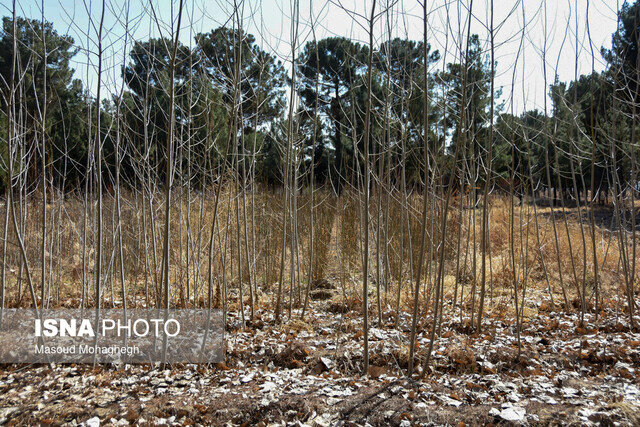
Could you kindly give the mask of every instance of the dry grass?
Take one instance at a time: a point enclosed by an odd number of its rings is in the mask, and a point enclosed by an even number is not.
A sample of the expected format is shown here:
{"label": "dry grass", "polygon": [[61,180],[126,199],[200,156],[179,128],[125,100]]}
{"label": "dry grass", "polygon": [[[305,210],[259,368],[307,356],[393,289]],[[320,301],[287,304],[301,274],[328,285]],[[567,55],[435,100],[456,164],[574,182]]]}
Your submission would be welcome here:
{"label": "dry grass", "polygon": [[[259,304],[271,304],[276,291],[282,253],[283,193],[262,190],[239,199],[237,211],[234,190],[226,189],[221,194],[217,224],[214,234],[211,272],[216,304],[220,304],[223,284],[227,284],[231,303],[237,302],[241,274],[246,297],[251,283]],[[525,312],[534,316],[547,286],[543,260],[556,304],[563,300],[551,212],[549,208],[537,208],[537,230],[533,206],[526,203],[514,207],[513,246],[511,242],[511,205],[508,198],[492,197],[490,201],[488,271],[489,310],[505,313],[512,310],[515,262],[519,293],[525,285],[531,298]],[[50,305],[77,306],[82,296],[84,279],[87,304],[92,305],[95,248],[94,203],[89,203],[85,246],[84,198],[56,195],[48,206],[47,261],[47,294]],[[314,197],[314,282],[328,281],[339,288],[334,298],[355,298],[355,308],[360,294],[362,251],[361,204],[357,195],[346,192],[338,197],[319,190]],[[209,247],[214,200],[211,193],[189,195],[176,193],[172,206],[170,249],[171,299],[177,307],[205,305],[209,279]],[[130,305],[154,304],[161,275],[162,234],[164,229],[163,202],[158,194],[150,201],[139,193],[125,193],[121,213],[123,253],[127,300]],[[464,296],[463,307],[475,303],[471,291],[479,292],[481,273],[481,208],[460,210],[461,201],[457,200],[448,217],[445,244],[445,297],[450,298]],[[401,283],[403,308],[407,309],[410,292],[410,264],[416,270],[420,254],[422,196],[415,193],[408,198],[406,211],[401,194],[392,194],[389,200],[389,219],[381,224],[380,230],[387,228],[387,242],[381,237],[380,257],[388,252],[390,285],[384,288],[385,300],[390,304]],[[567,211],[567,224],[561,214],[556,212],[556,228],[564,288],[570,301],[575,301],[584,282],[587,297],[592,299],[595,289],[590,229],[587,221],[578,222],[577,212]],[[118,224],[113,195],[105,195],[104,207],[103,271],[105,275],[104,301],[116,307],[121,304],[120,264],[118,254]],[[622,278],[618,240],[609,230],[597,228],[596,240],[600,285],[605,295],[620,294]],[[41,255],[41,208],[36,194],[22,205],[20,210],[28,257],[35,286],[40,287]],[[298,304],[307,280],[310,238],[310,193],[298,194],[297,260],[294,302]],[[7,306],[26,306],[30,304],[25,274],[14,235],[10,231],[7,253]],[[425,289],[431,289],[442,235],[441,206],[434,204],[428,213],[424,271],[428,274]],[[375,244],[378,212],[386,212],[386,205],[378,209],[376,196],[371,199],[372,261],[378,255]],[[285,289],[289,289],[291,274],[291,247],[290,218],[287,218],[287,237],[285,243]],[[243,269],[237,268],[239,254]]]}

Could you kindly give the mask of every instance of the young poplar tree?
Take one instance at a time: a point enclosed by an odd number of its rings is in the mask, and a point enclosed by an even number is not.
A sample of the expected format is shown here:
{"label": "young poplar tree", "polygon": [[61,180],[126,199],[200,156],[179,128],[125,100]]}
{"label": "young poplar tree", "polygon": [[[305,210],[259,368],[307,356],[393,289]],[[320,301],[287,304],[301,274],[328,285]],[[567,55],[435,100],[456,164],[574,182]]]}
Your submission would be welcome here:
{"label": "young poplar tree", "polygon": [[363,372],[366,376],[369,371],[369,329],[368,306],[369,262],[369,250],[370,243],[369,234],[370,222],[369,218],[370,184],[370,166],[369,149],[371,141],[371,119],[372,97],[372,86],[373,72],[372,68],[373,56],[374,25],[376,16],[376,0],[373,0],[368,25],[369,47],[367,69],[366,104],[364,132],[364,184],[364,204],[363,208],[364,214],[364,243],[363,266],[363,317],[364,325]]}

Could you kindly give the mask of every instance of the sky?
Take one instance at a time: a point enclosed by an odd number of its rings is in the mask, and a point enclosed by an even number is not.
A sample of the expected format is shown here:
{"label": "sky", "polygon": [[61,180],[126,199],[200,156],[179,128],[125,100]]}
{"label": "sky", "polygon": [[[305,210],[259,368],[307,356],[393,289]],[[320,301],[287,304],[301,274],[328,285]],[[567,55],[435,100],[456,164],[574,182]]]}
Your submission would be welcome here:
{"label": "sky", "polygon": [[[603,70],[607,66],[600,53],[601,47],[610,48],[612,33],[616,30],[617,11],[623,3],[617,0],[493,0],[495,58],[497,62],[496,89],[501,89],[505,110],[517,113],[535,108],[543,110],[548,96],[546,83],[553,83],[556,73],[560,81],[571,81],[577,75]],[[120,72],[125,56],[125,47],[130,47],[133,40],[141,41],[150,37],[169,36],[176,29],[179,0],[105,0],[103,35],[103,98],[120,90],[122,83]],[[97,33],[103,4],[102,0],[16,0],[17,15],[41,20],[43,3],[45,19],[52,22],[58,33],[71,35],[80,49],[72,63],[77,75],[95,96],[97,86]],[[490,51],[489,36],[491,0],[435,0],[427,2],[427,38],[433,49],[439,50],[442,60],[433,65],[432,72],[442,69],[446,63],[458,60],[466,36],[467,20],[471,12],[471,32],[478,34],[488,55]],[[367,20],[374,0],[299,0],[297,50],[312,38],[312,22],[318,39],[329,36],[343,36],[368,44]],[[287,64],[291,63],[293,0],[234,0],[240,6],[242,27],[256,37],[257,43]],[[391,36],[419,40],[423,39],[422,4],[416,0],[377,0],[374,34],[374,44],[380,44]],[[233,0],[183,0],[183,13],[179,39],[186,45],[192,44],[196,33],[209,31],[223,25],[232,25]],[[11,16],[12,0],[0,0],[0,15]],[[543,52],[546,52],[546,67],[543,67]],[[161,24],[155,24],[154,15]]]}

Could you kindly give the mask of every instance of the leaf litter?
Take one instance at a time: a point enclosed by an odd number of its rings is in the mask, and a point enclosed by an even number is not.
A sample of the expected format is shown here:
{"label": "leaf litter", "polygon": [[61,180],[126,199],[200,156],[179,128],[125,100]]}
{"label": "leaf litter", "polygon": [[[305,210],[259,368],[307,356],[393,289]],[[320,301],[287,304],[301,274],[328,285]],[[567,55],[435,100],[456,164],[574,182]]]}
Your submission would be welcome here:
{"label": "leaf litter", "polygon": [[[524,425],[539,425],[557,422],[580,425],[632,425],[640,423],[640,334],[629,330],[626,320],[611,313],[597,321],[587,314],[588,330],[579,330],[577,314],[551,313],[528,319],[523,325],[519,358],[512,319],[488,316],[483,334],[470,334],[461,327],[471,319],[450,317],[443,324],[433,350],[431,366],[423,379],[407,378],[409,316],[402,315],[396,330],[390,311],[385,322],[370,329],[371,369],[368,376],[361,375],[363,337],[360,314],[349,310],[336,316],[318,302],[307,316],[308,323],[297,320],[277,325],[269,312],[259,312],[261,326],[242,330],[238,315],[230,314],[225,363],[214,366],[183,365],[162,369],[158,366],[133,365],[92,367],[85,365],[24,366],[8,365],[0,367],[0,423],[48,423],[85,426],[142,424],[159,425],[288,425],[329,426],[343,421],[355,425],[469,425],[502,423]],[[428,346],[430,318],[424,318],[417,339],[417,366],[421,366]],[[299,319],[299,312],[294,310],[294,319]]]}

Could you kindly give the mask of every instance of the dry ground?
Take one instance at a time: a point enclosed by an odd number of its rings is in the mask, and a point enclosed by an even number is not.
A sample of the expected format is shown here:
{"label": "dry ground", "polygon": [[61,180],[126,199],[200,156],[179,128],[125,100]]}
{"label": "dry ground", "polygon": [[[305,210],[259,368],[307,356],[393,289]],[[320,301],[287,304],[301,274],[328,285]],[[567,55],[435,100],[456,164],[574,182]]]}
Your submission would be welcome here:
{"label": "dry ground", "polygon": [[[277,326],[269,314],[260,312],[250,328],[241,330],[238,317],[231,317],[226,362],[217,366],[173,366],[166,370],[149,366],[4,366],[0,372],[0,422],[11,424],[124,424],[281,425],[333,425],[342,420],[349,425],[456,425],[519,424],[536,425],[563,424],[637,425],[640,421],[640,333],[629,331],[625,319],[612,314],[604,322],[592,319],[593,330],[576,329],[577,317],[548,311],[528,320],[524,326],[522,356],[518,358],[510,319],[490,316],[483,335],[468,334],[464,318],[445,322],[436,346],[432,367],[423,380],[405,378],[409,317],[403,316],[397,330],[392,319],[371,329],[371,370],[368,376],[360,375],[362,337],[360,315],[337,302],[316,303],[306,322],[295,319]],[[426,346],[428,330],[423,325],[418,338],[420,359]]]}

